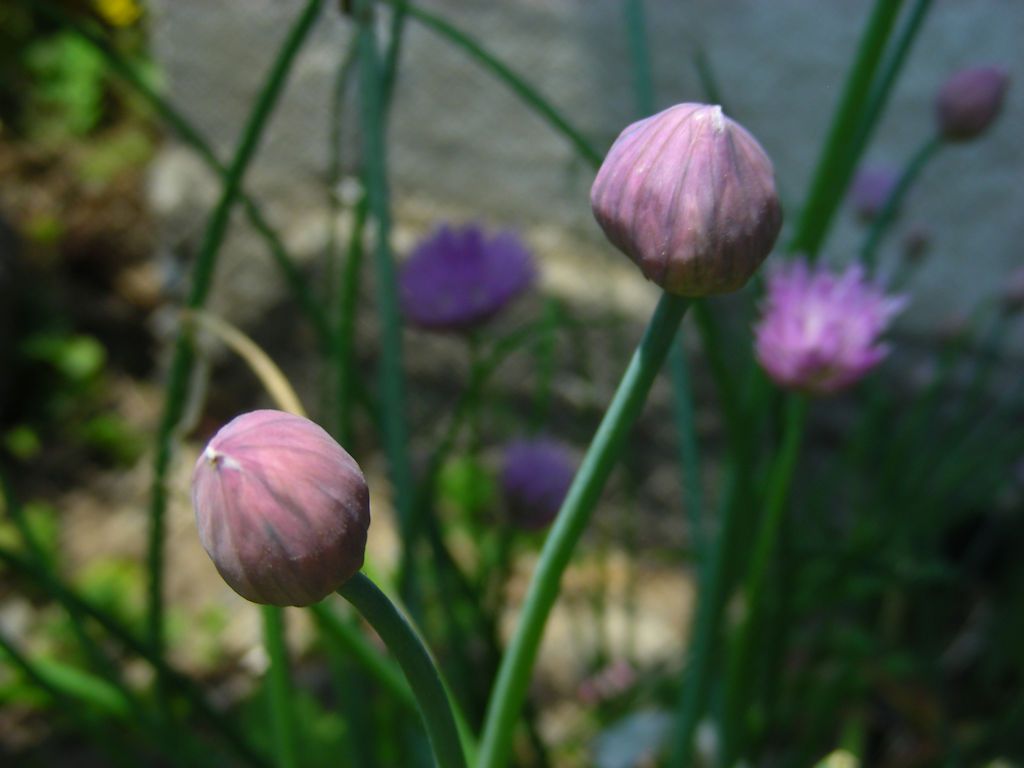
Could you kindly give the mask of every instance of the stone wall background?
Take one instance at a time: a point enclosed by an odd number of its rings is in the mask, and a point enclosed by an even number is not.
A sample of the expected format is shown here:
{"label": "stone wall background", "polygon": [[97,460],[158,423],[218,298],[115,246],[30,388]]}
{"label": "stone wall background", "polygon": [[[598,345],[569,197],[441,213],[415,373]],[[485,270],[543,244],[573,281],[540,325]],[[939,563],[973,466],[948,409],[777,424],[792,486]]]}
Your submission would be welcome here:
{"label": "stone wall background", "polygon": [[[647,295],[642,283],[601,238],[587,207],[592,170],[575,158],[571,147],[466,55],[410,19],[391,123],[392,186],[400,227],[395,239],[400,250],[441,215],[521,228],[540,255],[550,284],[561,291],[592,287],[595,275],[608,274],[609,290],[625,299]],[[1011,86],[1005,111],[991,132],[976,142],[947,149],[927,170],[904,213],[902,226],[925,225],[933,234],[934,247],[903,326],[928,332],[1000,288],[1009,269],[1024,262],[1024,162],[1020,139],[1024,122],[1023,4],[1017,0],[937,0],[867,156],[868,163],[900,166],[931,132],[933,95],[949,72],[976,63],[996,63],[1011,70]],[[659,106],[702,98],[692,61],[698,45],[707,51],[729,112],[757,136],[774,160],[791,225],[871,3],[859,0],[648,0],[647,9]],[[602,150],[633,117],[632,76],[620,0],[420,0],[423,5],[447,16],[534,83]],[[276,48],[301,4],[294,0],[153,0],[152,43],[172,100],[212,139],[222,157],[228,156]],[[298,255],[314,256],[326,238],[325,193],[331,87],[351,29],[331,2],[301,56],[248,183]],[[170,145],[153,169],[152,198],[166,225],[168,251],[185,255],[216,193],[216,185],[187,151]],[[216,306],[242,319],[282,290],[262,247],[238,220],[218,280]],[[825,253],[840,262],[853,256],[863,231],[845,207]],[[349,168],[357,162],[357,138],[348,109],[343,155]],[[586,281],[577,280],[580,264],[587,268]]]}

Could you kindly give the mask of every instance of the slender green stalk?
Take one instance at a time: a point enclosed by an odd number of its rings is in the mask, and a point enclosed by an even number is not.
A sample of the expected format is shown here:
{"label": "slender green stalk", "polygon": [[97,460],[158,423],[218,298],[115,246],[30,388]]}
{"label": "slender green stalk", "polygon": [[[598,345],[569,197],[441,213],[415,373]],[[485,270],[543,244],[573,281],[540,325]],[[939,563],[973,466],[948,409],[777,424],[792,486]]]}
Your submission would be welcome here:
{"label": "slender green stalk", "polygon": [[291,705],[293,694],[289,675],[287,647],[283,609],[275,606],[263,605],[261,609],[264,629],[264,641],[269,660],[268,677],[268,695],[271,726],[277,759],[277,768],[296,768],[298,764],[294,714]]}
{"label": "slender green stalk", "polygon": [[477,765],[481,768],[504,768],[510,757],[513,732],[520,716],[545,623],[557,597],[562,576],[619,454],[625,435],[640,412],[650,388],[665,358],[689,302],[683,298],[664,294],[605,414],[545,543],[529,586],[516,629],[503,659],[488,707]]}
{"label": "slender green stalk", "polygon": [[624,0],[624,13],[633,73],[635,103],[642,116],[648,116],[654,112],[655,97],[651,57],[648,43],[644,0]]}
{"label": "slender green stalk", "polygon": [[405,418],[405,385],[402,364],[402,332],[398,306],[395,267],[390,247],[391,220],[384,135],[384,103],[382,97],[382,76],[373,21],[374,13],[372,0],[357,0],[356,7],[361,83],[361,112],[363,151],[369,209],[375,221],[376,231],[374,258],[378,312],[381,321],[380,368],[385,449],[389,460],[393,490],[403,545],[403,582],[407,587],[405,594],[414,613],[418,606],[411,591],[415,588],[412,565],[414,508],[412,472],[408,451],[408,436]]}
{"label": "slender green stalk", "polygon": [[[20,669],[23,675],[37,687],[52,697],[60,706],[61,711],[66,714],[79,729],[112,757],[124,750],[124,739],[120,738],[115,748],[108,730],[102,723],[96,722],[92,710],[97,703],[97,690],[82,691],[78,685],[73,686],[74,690],[69,690],[62,680],[54,678],[53,674],[41,668],[36,662],[24,655],[4,633],[0,631],[0,659],[6,656],[6,661],[12,666]],[[106,697],[101,697],[106,705],[113,707],[112,713],[117,713],[119,708],[114,700],[106,701]],[[79,706],[83,700],[93,705],[90,709]]]}
{"label": "slender green stalk", "polygon": [[358,573],[338,590],[339,594],[351,603],[374,629],[399,663],[416,698],[439,768],[465,768],[466,763],[451,705],[440,674],[425,645],[409,622],[379,588],[364,574]]}
{"label": "slender green stalk", "polygon": [[852,145],[857,156],[863,153],[873,128],[879,121],[897,78],[902,69],[932,5],[934,0],[916,0],[907,20],[902,27],[890,55],[886,57],[882,65],[882,71],[871,91],[864,109],[860,127]]}
{"label": "slender green stalk", "polygon": [[[105,684],[112,685],[123,702],[126,709],[142,727],[148,729],[165,750],[171,750],[171,729],[154,717],[152,712],[126,683],[120,670],[112,661],[107,653],[87,630],[84,613],[71,603],[64,605],[72,631],[83,654],[90,664],[105,680]],[[0,485],[7,514],[12,519],[30,559],[39,568],[48,571],[54,567],[32,530],[6,473],[0,470]],[[175,736],[175,746],[182,747],[180,738]]]}
{"label": "slender green stalk", "polygon": [[789,246],[789,251],[803,253],[813,260],[817,256],[856,161],[849,150],[861,127],[861,116],[872,85],[874,75],[904,0],[876,0],[833,119],[803,208],[800,213],[794,236]]}
{"label": "slender green stalk", "polygon": [[[209,142],[195,126],[167,100],[161,96],[138,67],[118,51],[102,33],[70,15],[59,6],[47,0],[18,0],[24,4],[39,9],[56,23],[65,26],[94,48],[104,59],[109,67],[149,105],[172,131],[200,157],[209,169],[226,181],[228,170],[217,157]],[[254,199],[242,191],[240,197],[247,217],[255,230],[265,240],[269,252],[301,309],[312,325],[322,348],[327,349],[330,343],[330,328],[326,314],[309,289],[305,279],[274,228],[270,224]]]}
{"label": "slender green stalk", "polygon": [[745,707],[749,705],[759,620],[763,612],[768,571],[777,548],[789,491],[803,435],[806,412],[806,400],[802,395],[792,394],[787,397],[784,430],[781,447],[768,479],[764,516],[761,520],[744,587],[745,605],[744,619],[735,641],[730,649],[726,679],[723,739],[723,765],[731,766],[736,758],[741,757],[745,743],[746,730],[744,720]]}
{"label": "slender green stalk", "polygon": [[888,196],[882,208],[874,220],[860,252],[860,259],[869,272],[873,272],[877,264],[879,246],[884,236],[894,223],[897,213],[913,185],[929,162],[935,157],[944,144],[940,137],[934,136],[923,143],[910,159],[904,168],[895,186]]}
{"label": "slender green stalk", "polygon": [[416,700],[401,672],[395,665],[382,656],[378,650],[365,639],[356,626],[339,616],[326,603],[318,603],[310,608],[319,627],[336,644],[341,646],[379,683],[384,687],[393,698],[412,709],[416,708]]}
{"label": "slender green stalk", "polygon": [[693,62],[704,97],[707,103],[721,106],[724,112],[731,115],[732,113],[725,103],[709,57],[703,45],[697,44],[693,57]]}
{"label": "slender green stalk", "polygon": [[377,0],[383,3],[406,11],[409,16],[467,53],[517,94],[528,106],[549,123],[573,145],[581,157],[595,167],[600,165],[602,157],[579,131],[572,126],[532,85],[487,50],[469,35],[438,15],[403,0]]}
{"label": "slender green stalk", "polygon": [[720,625],[728,593],[729,574],[741,531],[741,506],[736,502],[741,484],[740,476],[746,471],[745,464],[733,457],[719,511],[720,526],[704,565],[705,577],[700,584],[696,613],[692,626],[689,656],[678,709],[676,735],[668,764],[673,768],[684,768],[692,764],[694,735],[700,718],[705,709],[711,686],[713,665]]}
{"label": "slender green stalk", "polygon": [[[209,219],[200,250],[193,268],[191,286],[186,302],[188,309],[200,309],[205,302],[211,287],[218,254],[227,232],[231,211],[240,193],[242,180],[252,158],[297,54],[318,16],[322,0],[309,0],[289,32],[274,62],[266,81],[257,98],[228,171],[219,201]],[[178,333],[168,379],[165,406],[158,432],[149,520],[147,559],[150,578],[147,623],[149,643],[158,656],[163,654],[165,637],[163,592],[165,517],[167,502],[166,476],[172,459],[174,435],[184,411],[189,377],[193,366],[194,348],[187,332],[183,330]]]}
{"label": "slender green stalk", "polygon": [[243,762],[256,768],[267,768],[267,763],[247,742],[231,721],[210,705],[206,700],[200,688],[189,678],[172,667],[165,659],[108,612],[69,588],[48,568],[41,564],[32,562],[7,548],[0,545],[0,561],[32,580],[48,593],[69,613],[78,613],[91,619],[126,649],[147,661],[164,681],[179,692],[201,716],[203,722],[221,735]]}
{"label": "slender green stalk", "polygon": [[679,459],[682,470],[682,483],[696,566],[699,574],[703,574],[705,558],[707,551],[707,536],[704,525],[703,512],[705,506],[702,486],[699,449],[697,437],[688,363],[680,342],[670,350],[668,361],[672,385],[675,422],[679,445]]}
{"label": "slender green stalk", "polygon": [[356,204],[352,228],[347,246],[339,300],[337,306],[338,311],[334,358],[337,368],[337,393],[338,439],[343,444],[350,444],[353,433],[353,407],[356,372],[355,359],[355,343],[360,276],[364,258],[363,240],[369,211],[368,199],[365,193]]}
{"label": "slender green stalk", "polygon": [[127,720],[132,718],[131,703],[117,688],[106,681],[91,674],[53,659],[41,658],[30,659],[19,651],[13,643],[0,632],[0,648],[35,684],[59,698],[70,699],[101,712],[106,716]]}

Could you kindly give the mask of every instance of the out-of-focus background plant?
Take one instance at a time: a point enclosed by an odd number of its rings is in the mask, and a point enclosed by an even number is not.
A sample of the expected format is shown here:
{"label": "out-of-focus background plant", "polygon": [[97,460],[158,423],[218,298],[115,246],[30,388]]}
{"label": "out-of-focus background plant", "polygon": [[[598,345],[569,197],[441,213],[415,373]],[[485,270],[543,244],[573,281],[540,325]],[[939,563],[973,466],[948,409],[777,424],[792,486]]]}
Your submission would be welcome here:
{"label": "out-of-focus background plant", "polygon": [[[0,479],[0,762],[10,765],[431,766],[435,722],[424,729],[413,688],[376,634],[341,600],[260,613],[224,585],[199,543],[187,488],[203,443],[240,412],[271,407],[307,412],[361,464],[370,489],[372,514],[365,570],[411,619],[434,656],[471,766],[1011,766],[1024,764],[1024,410],[1020,387],[1023,296],[1019,208],[1020,56],[1010,32],[1024,17],[1008,5],[892,0],[834,5],[832,23],[798,8],[627,0],[580,4],[388,2],[207,3],[203,0],[6,0],[0,8]],[[627,433],[601,500],[569,562],[533,668],[524,621],[568,509],[572,478],[599,475],[584,456],[660,292],[604,240],[589,211],[589,187],[610,146],[625,125],[681,102],[718,103],[758,139],[773,161],[786,223],[765,268],[735,295],[694,299],[641,419]],[[647,256],[657,232],[634,228],[647,192],[594,207],[604,231],[661,283]],[[638,154],[669,170],[683,149],[642,141]],[[700,233],[669,217],[667,234],[701,241]],[[730,200],[757,198],[743,174]]]}

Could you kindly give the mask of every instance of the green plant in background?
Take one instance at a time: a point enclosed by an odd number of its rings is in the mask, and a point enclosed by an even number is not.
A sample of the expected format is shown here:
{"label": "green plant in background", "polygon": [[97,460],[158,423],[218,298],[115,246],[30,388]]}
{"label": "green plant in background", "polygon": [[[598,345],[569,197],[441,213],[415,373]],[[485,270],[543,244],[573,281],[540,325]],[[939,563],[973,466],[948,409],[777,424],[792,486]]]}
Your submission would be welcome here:
{"label": "green plant in background", "polygon": [[32,80],[31,95],[26,107],[25,122],[27,133],[39,139],[54,142],[72,137],[82,137],[94,130],[102,119],[107,80],[107,71],[103,59],[94,48],[74,34],[65,32],[40,41],[30,46],[25,52],[25,65]]}

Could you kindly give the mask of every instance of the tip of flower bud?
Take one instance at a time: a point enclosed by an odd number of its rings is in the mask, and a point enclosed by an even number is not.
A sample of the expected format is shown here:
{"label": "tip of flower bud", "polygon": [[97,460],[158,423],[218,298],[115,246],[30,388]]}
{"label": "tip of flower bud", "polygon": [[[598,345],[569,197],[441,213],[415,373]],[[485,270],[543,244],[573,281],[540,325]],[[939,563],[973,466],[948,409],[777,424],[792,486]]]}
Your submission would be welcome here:
{"label": "tip of flower bud", "polygon": [[781,229],[782,215],[771,162],[757,141],[744,128],[724,115],[720,106],[683,103],[627,127],[615,141],[598,172],[591,193],[592,212],[608,239],[638,265],[644,275],[669,293],[695,297],[730,292],[742,287],[770,252]]}

